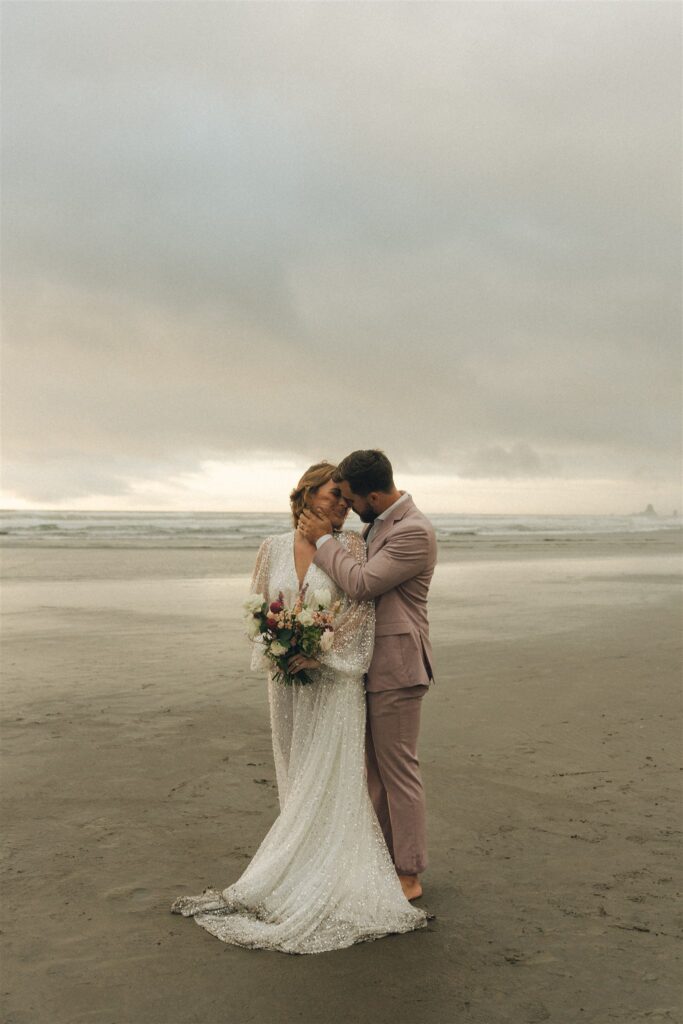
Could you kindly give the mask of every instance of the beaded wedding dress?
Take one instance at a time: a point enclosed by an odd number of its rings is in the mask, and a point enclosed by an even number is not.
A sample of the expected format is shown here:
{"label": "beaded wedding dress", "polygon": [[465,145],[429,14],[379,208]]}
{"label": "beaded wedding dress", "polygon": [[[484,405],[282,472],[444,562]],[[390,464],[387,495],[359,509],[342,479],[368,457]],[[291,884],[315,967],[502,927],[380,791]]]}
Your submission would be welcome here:
{"label": "beaded wedding dress", "polygon": [[[370,664],[374,640],[374,602],[351,602],[328,576],[312,562],[303,581],[311,591],[325,587],[342,604],[335,621],[334,644],[328,653],[317,656],[323,666],[309,671],[312,684],[287,686],[268,677],[269,703],[280,813],[241,877],[222,891],[208,887],[200,896],[179,896],[171,911],[193,917],[196,923],[226,943],[293,953],[318,953],[350,946],[355,943],[425,927],[429,917],[405,898],[367,791],[364,756],[366,706],[363,677]],[[295,531],[266,538],[258,553],[250,591],[273,601],[281,590],[290,604],[300,591],[294,560]],[[357,532],[340,531],[328,543],[341,543],[361,563],[366,561],[365,541]],[[269,672],[270,665],[255,642],[251,662],[252,669]]]}

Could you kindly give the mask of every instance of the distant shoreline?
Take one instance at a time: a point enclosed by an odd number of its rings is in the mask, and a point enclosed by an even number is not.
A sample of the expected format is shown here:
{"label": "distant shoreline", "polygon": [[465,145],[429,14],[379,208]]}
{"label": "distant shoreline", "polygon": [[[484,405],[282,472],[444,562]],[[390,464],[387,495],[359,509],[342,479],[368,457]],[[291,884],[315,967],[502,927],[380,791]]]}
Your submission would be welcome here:
{"label": "distant shoreline", "polygon": [[[5,583],[36,578],[36,557],[40,557],[40,574],[55,580],[106,577],[120,579],[144,578],[225,579],[251,575],[260,538],[254,537],[239,544],[207,545],[200,542],[191,545],[185,540],[176,544],[167,541],[107,544],[83,541],[32,543],[2,539],[2,578]],[[569,535],[525,534],[513,536],[463,536],[438,541],[437,573],[440,567],[476,562],[501,563],[532,561],[593,560],[638,557],[646,553],[671,562],[672,572],[680,572],[680,559],[683,554],[683,529],[671,530]]]}
{"label": "distant shoreline", "polygon": [[[287,512],[269,513],[158,512],[146,513],[59,511],[42,510],[33,512],[11,511],[0,517],[0,548],[58,549],[138,549],[254,551],[266,536],[283,533],[292,529],[291,515]],[[439,513],[429,515],[441,549],[461,551],[473,546],[482,551],[488,544],[505,548],[538,544],[550,547],[550,540],[564,546],[584,540],[588,544],[600,538],[665,536],[676,541],[683,536],[682,517],[558,514],[548,515]],[[360,533],[364,524],[352,513],[343,528]]]}
{"label": "distant shoreline", "polygon": [[[199,549],[237,551],[258,549],[265,534],[258,534],[208,543],[198,538],[196,543],[188,543],[188,537],[178,538],[177,542],[168,537],[156,539],[142,536],[136,541],[124,540],[107,543],[95,538],[65,538],[59,541],[46,535],[29,538],[5,536],[0,530],[0,548],[52,549],[96,549],[129,550],[142,549],[195,550]],[[538,542],[572,543],[631,539],[642,541],[662,537],[683,539],[683,526],[669,526],[647,530],[621,530],[593,532],[540,530],[532,533],[478,533],[474,531],[463,531],[439,537],[437,532],[438,545],[447,548],[456,548],[472,544],[483,545],[490,543],[508,546],[525,546]],[[348,530],[360,532],[355,526]],[[288,530],[274,530],[283,533]]]}

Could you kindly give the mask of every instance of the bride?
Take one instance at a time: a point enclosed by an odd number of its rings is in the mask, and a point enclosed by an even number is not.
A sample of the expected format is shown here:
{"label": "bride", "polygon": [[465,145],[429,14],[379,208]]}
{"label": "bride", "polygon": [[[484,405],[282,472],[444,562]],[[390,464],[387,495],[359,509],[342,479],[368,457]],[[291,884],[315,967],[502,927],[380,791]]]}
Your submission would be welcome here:
{"label": "bride", "polygon": [[[290,672],[306,671],[313,681],[307,685],[285,685],[268,676],[269,704],[280,813],[241,877],[222,891],[210,887],[198,896],[178,896],[171,910],[188,917],[226,943],[293,953],[318,953],[427,926],[428,914],[412,906],[405,897],[368,794],[364,765],[365,715],[364,675],[370,664],[374,641],[374,602],[352,602],[312,560],[316,549],[295,529],[304,507],[324,512],[332,520],[334,541],[343,545],[361,563],[366,561],[365,542],[358,532],[341,531],[349,509],[332,475],[336,466],[323,461],[308,468],[290,496],[294,530],[265,538],[258,552],[250,591],[272,602],[281,590],[289,605],[306,584],[311,592],[324,587],[342,604],[335,620],[333,649],[314,660],[300,656],[290,659]],[[271,666],[255,642],[251,669],[267,672]]]}

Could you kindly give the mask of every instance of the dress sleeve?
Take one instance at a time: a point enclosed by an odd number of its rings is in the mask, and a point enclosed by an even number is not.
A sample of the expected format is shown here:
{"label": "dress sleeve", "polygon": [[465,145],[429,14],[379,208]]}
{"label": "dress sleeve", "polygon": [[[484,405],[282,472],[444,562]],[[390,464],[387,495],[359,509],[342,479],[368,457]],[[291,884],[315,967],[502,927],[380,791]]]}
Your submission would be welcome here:
{"label": "dress sleeve", "polygon": [[[316,659],[326,666],[336,671],[361,676],[368,671],[372,658],[374,643],[375,619],[375,609],[374,600],[356,601],[342,593],[341,598],[342,603],[335,617],[332,649],[328,652],[316,654]],[[360,564],[364,564],[367,559],[366,545],[359,533],[347,531],[338,538],[326,542],[344,544],[348,551]]]}
{"label": "dress sleeve", "polygon": [[[270,564],[270,557],[272,542],[272,537],[267,537],[262,543],[257,554],[250,587],[250,594],[258,594],[263,596],[266,601],[270,601],[269,590]],[[251,664],[251,671],[268,673],[272,667],[271,663],[263,653],[263,645],[259,637],[252,641]]]}

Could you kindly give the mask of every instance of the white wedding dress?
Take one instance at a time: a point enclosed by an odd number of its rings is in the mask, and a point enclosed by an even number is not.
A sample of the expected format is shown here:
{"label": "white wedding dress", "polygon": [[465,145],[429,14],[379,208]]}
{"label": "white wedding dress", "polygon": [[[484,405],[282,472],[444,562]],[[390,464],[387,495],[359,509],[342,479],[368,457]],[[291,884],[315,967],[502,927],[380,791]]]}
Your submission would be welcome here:
{"label": "white wedding dress", "polygon": [[[363,677],[369,666],[374,640],[374,602],[352,602],[320,568],[311,563],[303,582],[312,591],[324,587],[343,602],[337,617],[332,651],[319,657],[323,667],[308,671],[314,680],[311,684],[286,686],[267,677],[280,813],[241,877],[222,891],[208,887],[200,896],[179,896],[170,909],[188,917],[222,941],[241,946],[310,954],[347,947],[355,943],[425,927],[429,916],[405,898],[367,791],[364,756],[366,706]],[[251,590],[273,601],[281,590],[290,604],[299,591],[294,558],[294,531],[266,538],[258,553]],[[360,563],[366,560],[365,542],[358,533],[343,530],[326,543],[341,543]],[[270,665],[255,642],[251,669],[268,672]]]}

